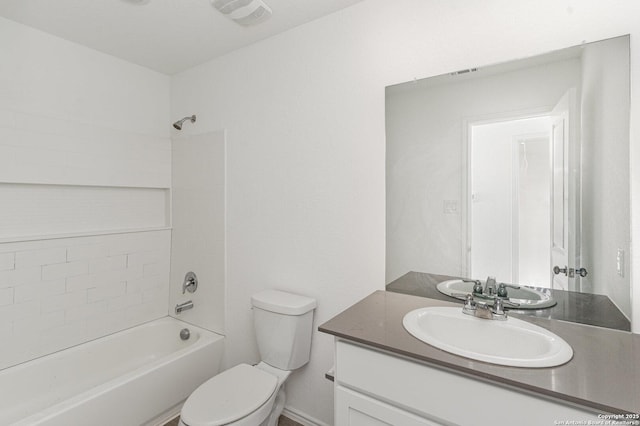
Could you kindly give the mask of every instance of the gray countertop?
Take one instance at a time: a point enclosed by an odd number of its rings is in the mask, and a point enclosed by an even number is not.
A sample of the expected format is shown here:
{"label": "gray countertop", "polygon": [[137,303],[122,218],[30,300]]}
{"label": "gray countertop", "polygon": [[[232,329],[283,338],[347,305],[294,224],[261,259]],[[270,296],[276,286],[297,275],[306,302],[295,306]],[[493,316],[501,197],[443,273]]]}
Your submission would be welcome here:
{"label": "gray countertop", "polygon": [[574,350],[574,359],[563,365],[551,368],[524,368],[500,366],[473,360],[445,352],[420,341],[406,332],[402,324],[403,315],[414,309],[432,306],[460,306],[450,302],[385,291],[377,291],[319,327],[319,331],[434,365],[447,368],[486,381],[502,384],[588,407],[596,411],[611,413],[640,413],[640,336],[627,332],[522,315],[514,314],[513,316],[546,328],[566,340]]}
{"label": "gray countertop", "polygon": [[[542,318],[555,319],[610,328],[627,331],[631,330],[631,323],[607,296],[558,290],[550,290],[553,298],[557,301],[556,305],[550,308],[535,310],[511,310],[511,312]],[[387,291],[407,294],[452,302],[463,302],[439,292],[436,287],[439,282],[460,278],[458,277],[411,271],[385,286]]]}

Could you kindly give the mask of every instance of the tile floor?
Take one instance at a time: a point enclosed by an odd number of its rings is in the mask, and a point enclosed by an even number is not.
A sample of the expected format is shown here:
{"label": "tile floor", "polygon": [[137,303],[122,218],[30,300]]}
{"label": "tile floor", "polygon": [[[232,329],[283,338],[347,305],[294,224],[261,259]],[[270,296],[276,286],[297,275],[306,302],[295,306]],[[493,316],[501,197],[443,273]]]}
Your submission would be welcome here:
{"label": "tile floor", "polygon": [[279,417],[278,426],[302,426],[301,424],[290,419],[284,416],[281,416]]}

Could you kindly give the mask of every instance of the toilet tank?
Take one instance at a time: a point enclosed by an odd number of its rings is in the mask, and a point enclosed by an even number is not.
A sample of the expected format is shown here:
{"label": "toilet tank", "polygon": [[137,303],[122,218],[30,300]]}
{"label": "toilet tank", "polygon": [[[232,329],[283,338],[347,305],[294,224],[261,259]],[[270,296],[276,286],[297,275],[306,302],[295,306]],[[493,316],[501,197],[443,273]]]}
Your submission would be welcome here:
{"label": "toilet tank", "polygon": [[252,296],[253,313],[257,342],[262,361],[276,368],[283,370],[294,370],[309,362],[312,332],[313,312],[316,306],[316,300],[308,297],[293,294],[276,290],[266,290]]}

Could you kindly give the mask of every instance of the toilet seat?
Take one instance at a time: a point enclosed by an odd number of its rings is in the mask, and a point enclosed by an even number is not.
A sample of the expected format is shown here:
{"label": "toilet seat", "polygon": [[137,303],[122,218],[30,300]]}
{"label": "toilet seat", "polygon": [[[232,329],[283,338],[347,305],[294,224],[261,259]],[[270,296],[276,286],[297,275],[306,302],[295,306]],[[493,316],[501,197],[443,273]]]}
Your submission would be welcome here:
{"label": "toilet seat", "polygon": [[246,364],[240,364],[213,377],[197,388],[184,404],[181,414],[181,421],[188,426],[215,426],[227,424],[241,419],[257,410],[271,398],[278,386],[278,378],[266,372]]}

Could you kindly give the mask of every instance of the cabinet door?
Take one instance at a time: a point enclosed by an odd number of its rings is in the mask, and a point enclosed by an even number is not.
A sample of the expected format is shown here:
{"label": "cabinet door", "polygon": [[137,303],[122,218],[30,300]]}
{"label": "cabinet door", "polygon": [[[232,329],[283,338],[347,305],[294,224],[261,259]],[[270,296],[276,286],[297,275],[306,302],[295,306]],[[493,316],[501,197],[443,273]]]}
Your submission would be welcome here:
{"label": "cabinet door", "polygon": [[440,426],[441,424],[430,421],[406,411],[369,397],[341,386],[336,386],[335,391],[335,399],[336,403],[335,412],[335,426],[394,426],[398,425],[407,426]]}
{"label": "cabinet door", "polygon": [[[571,420],[594,424],[599,420],[596,413],[561,402],[526,393],[452,372],[394,356],[347,342],[338,341],[336,351],[336,386],[352,390],[359,394],[372,395],[374,401],[378,400],[397,407],[402,407],[423,418],[432,419],[446,424],[475,425],[481,424],[530,426],[551,425],[558,421]],[[404,426],[404,423],[386,422],[397,426]]]}

